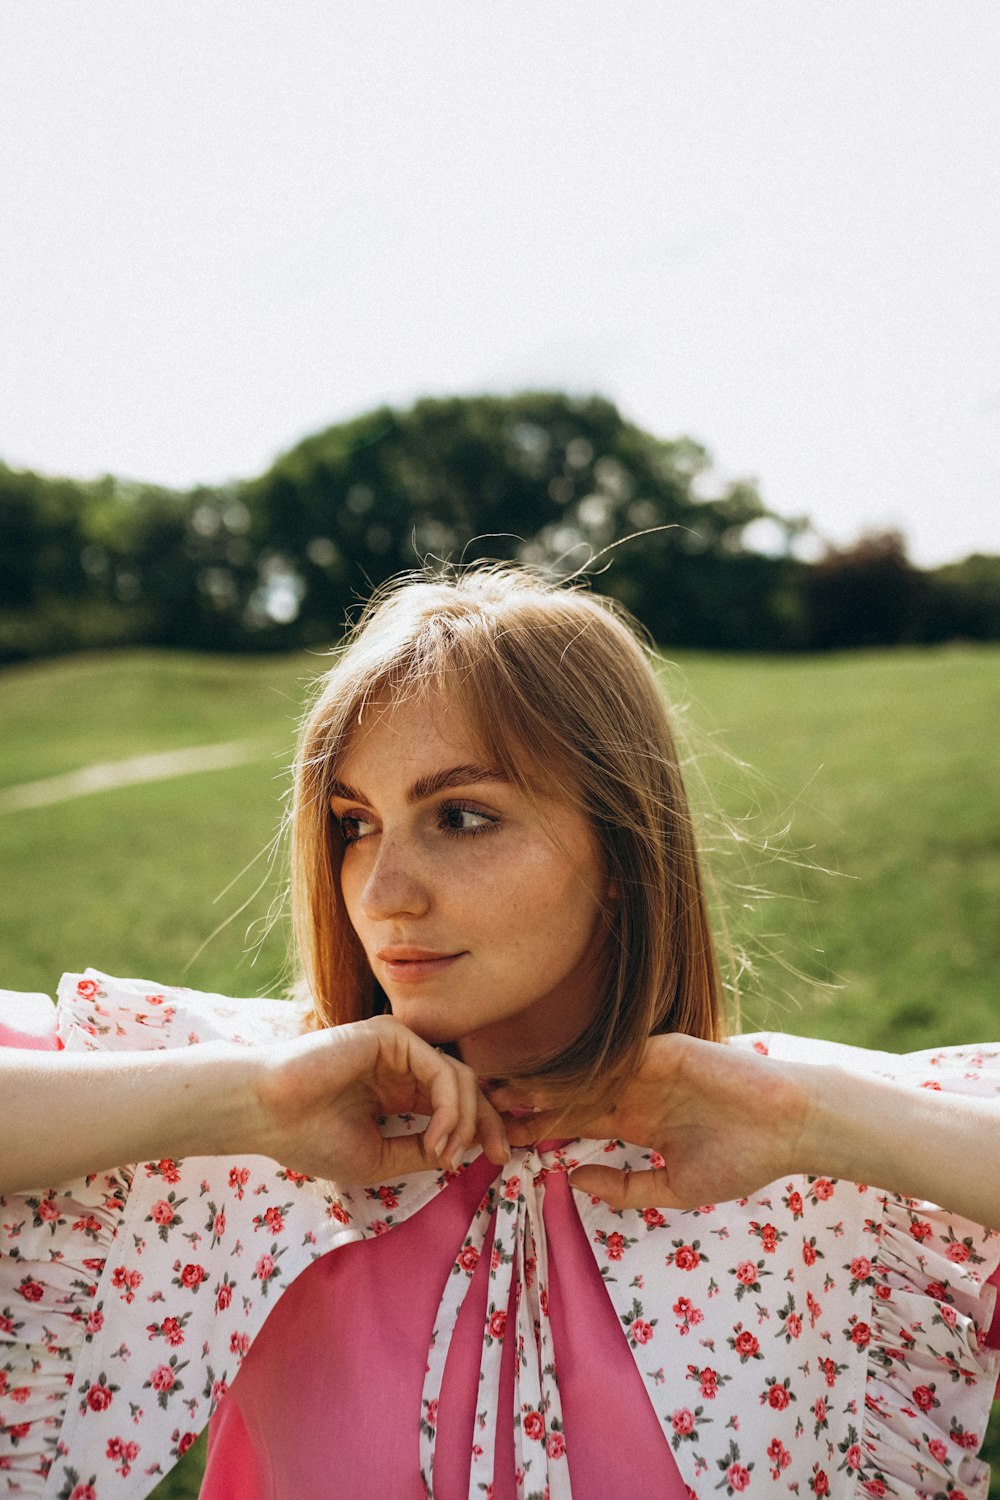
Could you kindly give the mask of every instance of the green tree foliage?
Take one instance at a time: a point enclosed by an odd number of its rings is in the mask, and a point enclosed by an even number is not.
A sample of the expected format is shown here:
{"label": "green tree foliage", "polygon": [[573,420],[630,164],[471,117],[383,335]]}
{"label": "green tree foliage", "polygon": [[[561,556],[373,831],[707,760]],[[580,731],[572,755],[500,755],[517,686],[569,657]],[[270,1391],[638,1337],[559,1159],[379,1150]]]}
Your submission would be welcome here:
{"label": "green tree foliage", "polygon": [[130,642],[227,651],[274,649],[327,642],[338,635],[351,608],[385,578],[434,561],[514,557],[564,575],[582,569],[633,609],[664,644],[733,649],[791,650],[997,634],[995,559],[973,560],[939,576],[921,574],[907,562],[900,537],[868,537],[809,568],[793,557],[789,542],[799,523],[783,523],[789,544],[782,555],[761,555],[746,544],[746,529],[767,514],[752,484],[715,482],[708,453],[692,440],[663,441],[630,423],[607,400],[538,392],[511,396],[420,400],[405,412],[384,407],[310,436],[250,482],[183,492],[106,478],[88,485],[0,468],[0,661],[99,644]]}

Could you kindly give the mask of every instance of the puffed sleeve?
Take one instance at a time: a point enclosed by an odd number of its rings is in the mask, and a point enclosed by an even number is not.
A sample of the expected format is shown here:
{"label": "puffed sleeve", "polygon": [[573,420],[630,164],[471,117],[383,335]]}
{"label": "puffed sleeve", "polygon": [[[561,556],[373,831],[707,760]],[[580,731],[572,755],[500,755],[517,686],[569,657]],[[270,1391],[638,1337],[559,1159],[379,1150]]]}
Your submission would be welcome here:
{"label": "puffed sleeve", "polygon": [[[94,1297],[107,1252],[118,1230],[131,1176],[126,1169],[96,1174],[58,1187],[0,1196],[0,1466],[10,1493],[36,1494],[50,1464],[67,1397],[67,1372],[73,1369],[83,1342],[94,1331]],[[0,991],[0,1045],[9,1048],[60,1051],[56,1007],[46,994]]]}
{"label": "puffed sleeve", "polygon": [[[864,1488],[869,1495],[986,1497],[989,1473],[978,1457],[1000,1368],[1000,1358],[992,1331],[1000,1270],[1000,1234],[930,1203],[890,1193],[877,1193],[882,1212],[871,1222],[878,1250],[859,1267],[873,1279],[872,1315],[865,1331],[868,1366],[863,1420],[857,1428],[868,1480]],[[1000,1095],[1000,1044],[953,1047],[896,1055],[781,1034],[737,1039],[775,1058],[840,1066],[852,1072],[928,1090],[997,1099]]]}

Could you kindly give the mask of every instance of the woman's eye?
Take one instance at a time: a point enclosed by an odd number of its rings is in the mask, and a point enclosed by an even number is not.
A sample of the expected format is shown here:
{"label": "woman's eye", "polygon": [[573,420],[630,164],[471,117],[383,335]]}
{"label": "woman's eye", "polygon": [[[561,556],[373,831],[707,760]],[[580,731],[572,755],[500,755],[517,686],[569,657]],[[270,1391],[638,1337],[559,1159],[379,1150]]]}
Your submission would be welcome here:
{"label": "woman's eye", "polygon": [[346,844],[352,844],[367,836],[374,830],[374,824],[369,820],[356,815],[345,815],[338,818],[338,822],[342,836]]}
{"label": "woman's eye", "polygon": [[445,832],[451,835],[474,835],[494,831],[499,821],[495,816],[470,808],[455,804],[448,804],[440,809],[441,824]]}

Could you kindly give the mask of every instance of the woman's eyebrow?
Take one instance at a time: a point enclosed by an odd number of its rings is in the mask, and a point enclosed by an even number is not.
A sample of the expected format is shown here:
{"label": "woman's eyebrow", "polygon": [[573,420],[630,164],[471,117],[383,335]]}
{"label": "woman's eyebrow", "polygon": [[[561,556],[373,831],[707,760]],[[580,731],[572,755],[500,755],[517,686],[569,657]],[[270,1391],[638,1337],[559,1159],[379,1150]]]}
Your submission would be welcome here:
{"label": "woman's eyebrow", "polygon": [[[463,764],[422,776],[407,790],[406,801],[412,804],[418,803],[444,790],[489,781],[507,782],[508,778],[500,770],[477,764]],[[353,801],[367,806],[372,804],[362,791],[347,784],[335,781],[330,786],[331,797],[346,801]]]}

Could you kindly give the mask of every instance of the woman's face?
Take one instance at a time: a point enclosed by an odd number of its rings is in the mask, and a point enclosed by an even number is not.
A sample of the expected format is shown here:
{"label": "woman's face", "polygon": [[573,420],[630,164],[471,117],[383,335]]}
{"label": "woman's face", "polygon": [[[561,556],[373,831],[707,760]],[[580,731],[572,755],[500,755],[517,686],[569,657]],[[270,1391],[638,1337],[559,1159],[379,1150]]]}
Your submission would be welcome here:
{"label": "woman's face", "polygon": [[608,889],[595,838],[587,821],[564,800],[540,793],[531,801],[482,760],[462,711],[437,692],[373,714],[357,731],[340,766],[331,805],[345,838],[340,888],[351,923],[397,1018],[431,1043],[457,1043],[461,1056],[482,1076],[496,1076],[538,1060],[570,1043],[594,1013],[601,981],[605,926],[600,910]]}

